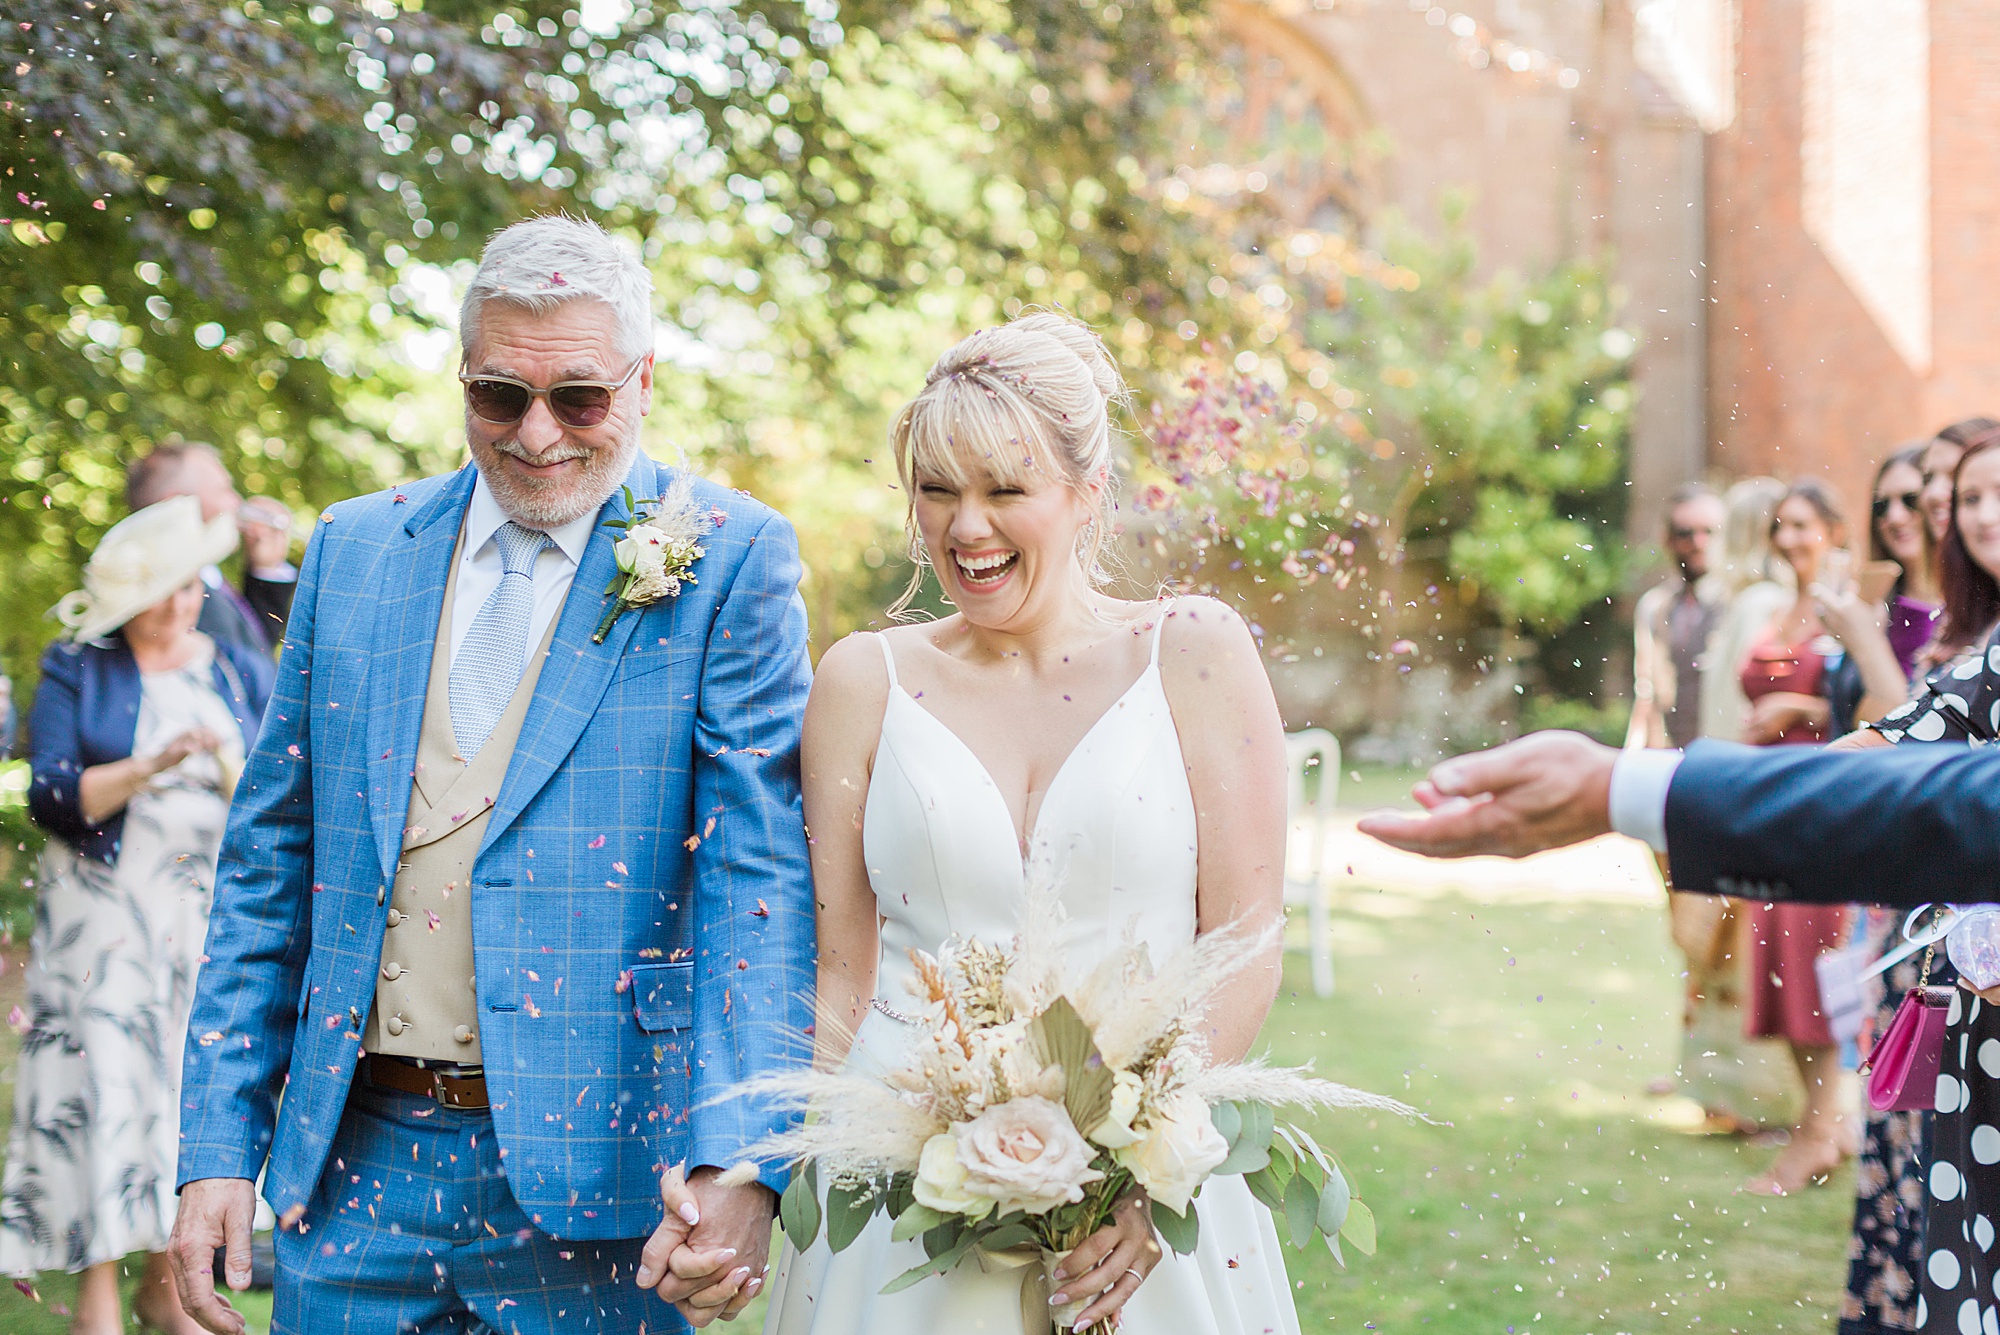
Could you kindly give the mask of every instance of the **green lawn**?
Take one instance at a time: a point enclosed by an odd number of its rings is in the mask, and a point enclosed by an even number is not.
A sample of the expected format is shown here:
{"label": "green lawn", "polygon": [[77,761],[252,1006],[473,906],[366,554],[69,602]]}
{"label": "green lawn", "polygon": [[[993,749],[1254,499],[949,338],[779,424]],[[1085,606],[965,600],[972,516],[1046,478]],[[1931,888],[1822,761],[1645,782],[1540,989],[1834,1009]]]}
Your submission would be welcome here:
{"label": "green lawn", "polygon": [[1304,1329],[1567,1334],[1666,1331],[1831,1331],[1843,1288],[1852,1173],[1800,1198],[1760,1201],[1732,1194],[1775,1150],[1675,1131],[1669,1106],[1644,1094],[1646,1083],[1671,1068],[1677,1043],[1678,981],[1660,910],[1595,902],[1496,907],[1462,899],[1416,900],[1359,890],[1342,896],[1336,959],[1340,990],[1324,1003],[1308,993],[1303,959],[1288,960],[1287,989],[1265,1032],[1280,1061],[1314,1060],[1323,1074],[1411,1101],[1448,1127],[1338,1114],[1321,1119],[1320,1132],[1358,1172],[1382,1230],[1377,1256],[1351,1257],[1344,1273],[1324,1254],[1292,1254]]}
{"label": "green lawn", "polygon": [[[1419,899],[1352,888],[1340,896],[1336,956],[1340,990],[1326,1002],[1309,995],[1303,958],[1288,959],[1286,988],[1266,1032],[1280,1061],[1313,1060],[1323,1074],[1413,1101],[1446,1126],[1335,1114],[1318,1129],[1357,1172],[1382,1229],[1379,1253],[1338,1269],[1324,1249],[1291,1258],[1304,1329],[1614,1335],[1618,1332],[1830,1331],[1842,1287],[1851,1173],[1802,1198],[1758,1202],[1731,1193],[1775,1151],[1676,1131],[1670,1107],[1644,1094],[1646,1082],[1672,1068],[1679,984],[1659,909],[1597,902],[1493,907],[1458,898]],[[70,1282],[52,1274],[40,1282],[41,1304],[0,1288],[0,1332],[61,1332]],[[11,1106],[11,1033],[0,1032],[0,1100]],[[0,978],[0,1004],[16,992],[19,954]]]}

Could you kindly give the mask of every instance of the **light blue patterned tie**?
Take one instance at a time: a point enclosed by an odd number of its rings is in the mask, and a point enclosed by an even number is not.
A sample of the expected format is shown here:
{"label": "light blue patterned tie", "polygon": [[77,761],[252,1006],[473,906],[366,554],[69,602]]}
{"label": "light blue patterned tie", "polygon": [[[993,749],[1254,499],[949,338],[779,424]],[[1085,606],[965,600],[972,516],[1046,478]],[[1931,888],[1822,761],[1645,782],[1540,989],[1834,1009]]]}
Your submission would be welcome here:
{"label": "light blue patterned tie", "polygon": [[454,736],[461,758],[469,762],[486,743],[517,688],[524,670],[535,599],[533,569],[540,552],[554,544],[545,533],[508,521],[493,534],[504,566],[501,581],[479,610],[454,659],[448,681]]}

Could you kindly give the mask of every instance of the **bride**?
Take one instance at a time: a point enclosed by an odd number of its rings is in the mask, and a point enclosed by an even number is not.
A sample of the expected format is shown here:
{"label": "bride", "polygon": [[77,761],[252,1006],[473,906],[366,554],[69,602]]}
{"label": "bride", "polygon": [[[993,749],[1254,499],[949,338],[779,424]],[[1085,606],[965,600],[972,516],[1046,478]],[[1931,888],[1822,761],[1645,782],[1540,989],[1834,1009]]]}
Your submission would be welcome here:
{"label": "bride", "polygon": [[[1259,928],[1279,920],[1286,819],[1282,724],[1252,636],[1234,612],[1205,597],[1138,603],[1103,595],[1102,551],[1113,508],[1110,412],[1126,392],[1109,352],[1084,325],[1039,312],[969,337],[944,354],[894,428],[914,546],[958,611],[947,619],[846,638],[823,657],[808,707],[802,757],[818,916],[818,1062],[881,1062],[909,1023],[909,950],[934,950],[953,933],[1004,942],[1017,930],[1031,861],[1056,868],[1074,958],[1114,947],[1131,932],[1161,960],[1197,935],[1241,920]],[[1093,1294],[1078,1327],[1115,1315],[1139,1335],[1245,1335],[1299,1331],[1272,1219],[1236,1176],[1212,1179],[1199,1197],[1200,1245],[1190,1256],[1163,1254],[1137,1191],[1065,1261],[1052,1302]],[[940,1331],[1014,1332],[1023,1324],[1018,1273],[986,1273],[977,1259],[887,1297],[879,1289],[925,1256],[918,1242],[892,1242],[888,1217],[879,1214],[846,1251],[785,1249],[772,1288],[767,1335],[925,1335]],[[1267,1016],[1280,976],[1275,936],[1259,962],[1237,974],[1212,1006],[1207,1042],[1219,1059],[1241,1058]]]}

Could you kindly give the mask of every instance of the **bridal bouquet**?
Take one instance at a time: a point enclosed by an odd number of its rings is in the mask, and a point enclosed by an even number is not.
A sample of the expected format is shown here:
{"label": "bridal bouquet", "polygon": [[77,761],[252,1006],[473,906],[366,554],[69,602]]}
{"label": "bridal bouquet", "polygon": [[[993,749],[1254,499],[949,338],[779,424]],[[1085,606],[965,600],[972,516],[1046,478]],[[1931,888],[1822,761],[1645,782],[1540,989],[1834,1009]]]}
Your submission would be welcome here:
{"label": "bridal bouquet", "polygon": [[[1153,1223],[1164,1243],[1184,1255],[1197,1245],[1201,1185],[1215,1174],[1242,1174],[1254,1196],[1283,1220],[1295,1247],[1320,1236],[1340,1260],[1340,1238],[1372,1254],[1374,1219],[1335,1158],[1300,1127],[1277,1120],[1276,1109],[1344,1107],[1413,1113],[1406,1105],[1312,1077],[1307,1070],[1212,1060],[1200,1036],[1204,1007],[1220,985],[1259,954],[1254,935],[1228,930],[1208,934],[1156,969],[1145,947],[1130,942],[1088,970],[1071,973],[1060,951],[1061,910],[1045,895],[1032,898],[1024,930],[1006,947],[954,937],[933,956],[914,951],[918,1013],[905,1018],[906,1052],[889,1070],[792,1071],[755,1081],[750,1089],[806,1110],[804,1122],[753,1147],[752,1154],[797,1165],[780,1205],[780,1223],[795,1247],[806,1248],[824,1226],[833,1251],[845,1249],[878,1212],[890,1215],[896,1241],[920,1239],[927,1258],[884,1286],[891,1293],[950,1270],[971,1254],[987,1270],[1023,1268],[1023,1312],[1046,1309],[1047,1274],[1068,1251],[1110,1220],[1116,1202],[1136,1183],[1150,1198]],[[1052,1314],[1058,1329],[1070,1329],[1088,1294]]]}

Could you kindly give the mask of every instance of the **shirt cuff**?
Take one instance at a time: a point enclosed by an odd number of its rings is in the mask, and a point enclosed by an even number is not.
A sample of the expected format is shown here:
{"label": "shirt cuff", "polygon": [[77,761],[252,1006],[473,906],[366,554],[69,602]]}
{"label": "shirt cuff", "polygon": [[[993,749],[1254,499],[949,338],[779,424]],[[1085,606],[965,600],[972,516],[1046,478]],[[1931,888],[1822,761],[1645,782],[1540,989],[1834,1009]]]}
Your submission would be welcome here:
{"label": "shirt cuff", "polygon": [[251,568],[249,572],[252,577],[268,583],[296,583],[298,573],[297,568],[289,562],[283,562],[275,565]]}
{"label": "shirt cuff", "polygon": [[1666,814],[1669,788],[1683,757],[1682,751],[1666,749],[1622,750],[1615,763],[1610,783],[1609,800],[1611,826],[1618,833],[1642,840],[1658,853],[1667,853]]}

